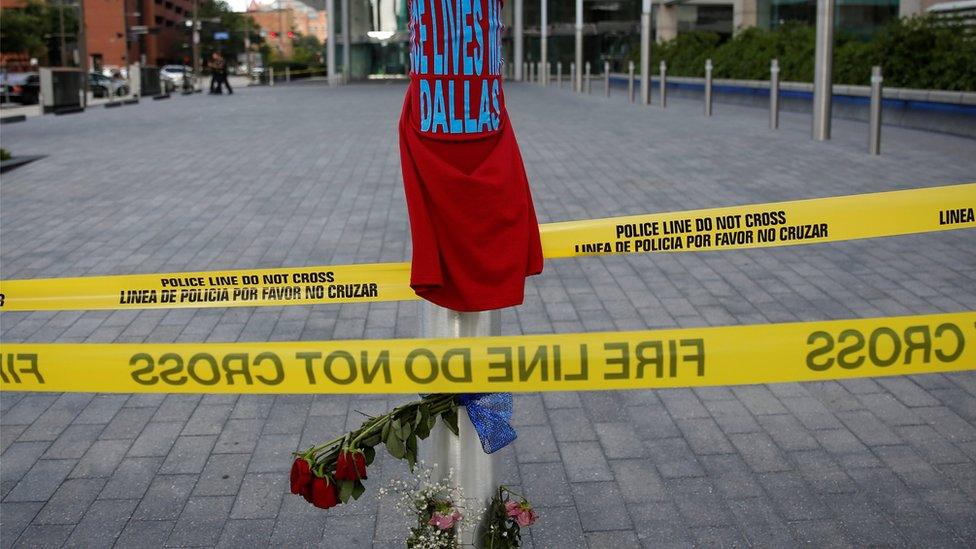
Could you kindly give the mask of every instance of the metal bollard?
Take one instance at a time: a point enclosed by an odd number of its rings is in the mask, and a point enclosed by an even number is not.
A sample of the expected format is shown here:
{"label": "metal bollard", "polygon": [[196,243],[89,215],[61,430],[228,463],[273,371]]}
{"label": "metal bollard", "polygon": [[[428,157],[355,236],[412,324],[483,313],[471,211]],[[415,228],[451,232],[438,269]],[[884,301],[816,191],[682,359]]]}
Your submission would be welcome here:
{"label": "metal bollard", "polygon": [[[447,478],[449,471],[453,470],[453,484],[462,486],[466,508],[486,508],[499,484],[497,458],[484,452],[477,434],[465,410],[460,408],[458,415],[459,436],[455,435],[440,422],[433,428],[429,438],[422,442],[421,452],[424,460],[433,470],[434,478],[443,480]],[[421,315],[423,324],[421,333],[424,338],[455,338],[500,335],[501,317],[498,310],[475,313],[462,313],[439,307],[429,303],[423,303]],[[467,516],[461,524],[460,539],[462,547],[469,547],[476,543],[478,529],[484,523],[485,515],[471,521]]]}
{"label": "metal bollard", "polygon": [[778,129],[779,115],[779,74],[780,70],[777,59],[771,60],[770,75],[770,94],[769,103],[770,107],[769,118],[769,125],[770,129]]}
{"label": "metal bollard", "polygon": [[666,108],[667,100],[667,69],[665,61],[661,61],[659,66],[660,74],[659,80],[660,94],[660,105],[662,108]]}
{"label": "metal bollard", "polygon": [[274,85],[274,69],[273,67],[269,67],[269,86],[273,87]]}
{"label": "metal bollard", "polygon": [[577,91],[575,88],[576,76],[575,78],[576,72],[576,65],[573,61],[570,65],[570,78],[571,88],[573,92]]}
{"label": "metal bollard", "polygon": [[605,97],[610,97],[610,65],[609,61],[604,61],[604,75],[605,93]]}
{"label": "metal bollard", "polygon": [[586,90],[586,94],[591,94],[592,90],[591,68],[591,64],[588,60],[585,64],[585,70]]}
{"label": "metal bollard", "polygon": [[704,112],[706,117],[710,117],[712,114],[712,74],[713,66],[710,58],[706,60],[705,71],[705,84],[704,107]]}
{"label": "metal bollard", "polygon": [[557,82],[557,87],[561,89],[562,85],[562,64],[561,62],[557,62],[557,72],[556,76]]}
{"label": "metal bollard", "polygon": [[290,82],[290,67],[286,66],[285,69],[285,80],[286,82]]}
{"label": "metal bollard", "polygon": [[873,66],[871,76],[870,126],[869,143],[869,154],[876,155],[880,155],[881,124],[882,114],[882,87],[883,79],[881,66]]}
{"label": "metal bollard", "polygon": [[635,66],[633,61],[630,61],[628,65],[628,94],[629,100],[632,104],[635,100]]}
{"label": "metal bollard", "polygon": [[550,84],[551,78],[551,72],[552,66],[551,62],[546,62],[545,67],[545,78],[544,85],[547,86]]}
{"label": "metal bollard", "polygon": [[529,79],[529,63],[527,62],[523,62],[523,69],[522,71],[523,79]]}

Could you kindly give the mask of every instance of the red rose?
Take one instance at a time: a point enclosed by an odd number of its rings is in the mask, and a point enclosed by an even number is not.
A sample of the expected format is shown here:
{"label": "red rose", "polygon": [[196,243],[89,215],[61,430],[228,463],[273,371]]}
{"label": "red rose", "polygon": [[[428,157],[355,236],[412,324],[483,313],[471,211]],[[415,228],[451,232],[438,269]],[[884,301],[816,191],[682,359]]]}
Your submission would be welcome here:
{"label": "red rose", "polygon": [[365,457],[361,451],[357,450],[342,450],[339,455],[336,465],[335,476],[335,480],[348,481],[363,480],[367,478],[366,470]]}
{"label": "red rose", "polygon": [[294,494],[301,494],[303,495],[309,491],[313,476],[309,462],[304,457],[299,457],[294,462],[290,472],[291,492]]}
{"label": "red rose", "polygon": [[311,483],[309,492],[305,495],[305,499],[315,506],[323,509],[327,509],[335,506],[340,503],[336,485],[327,478],[319,477],[314,477]]}

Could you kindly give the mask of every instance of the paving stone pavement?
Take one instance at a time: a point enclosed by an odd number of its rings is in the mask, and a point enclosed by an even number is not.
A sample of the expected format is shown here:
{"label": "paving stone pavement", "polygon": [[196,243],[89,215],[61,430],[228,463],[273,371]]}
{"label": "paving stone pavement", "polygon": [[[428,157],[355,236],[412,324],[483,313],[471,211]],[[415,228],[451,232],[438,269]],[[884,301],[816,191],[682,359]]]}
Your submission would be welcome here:
{"label": "paving stone pavement", "polygon": [[[516,397],[517,442],[500,453],[505,479],[536,502],[542,521],[528,530],[527,547],[814,546],[975,546],[976,537],[976,373],[685,390],[521,394]],[[408,226],[400,182],[395,126],[404,87],[397,82],[330,89],[310,84],[244,89],[229,97],[185,97],[63,117],[43,117],[3,128],[3,146],[21,154],[45,154],[49,157],[4,175],[0,193],[0,274],[5,279],[405,260],[408,256]],[[374,496],[378,486],[404,471],[400,463],[381,457],[370,473],[370,494],[355,503],[322,513],[287,493],[288,452],[359,424],[360,412],[381,413],[407,397],[58,394],[0,395],[0,547],[177,547],[394,547],[406,524]],[[620,93],[609,99],[526,85],[509,85],[508,99],[542,222],[878,191],[976,180],[976,140],[885,127],[882,157],[866,155],[867,126],[836,120],[832,142],[809,140],[809,116],[783,112],[780,131],[767,130],[765,111],[719,104],[707,120],[697,102],[675,98],[666,110],[628,104]],[[525,305],[503,313],[504,333],[539,333],[741,324],[976,310],[976,230],[778,249],[555,260],[527,286]],[[0,335],[7,342],[187,342],[406,337],[418,334],[417,302],[310,307],[192,310],[2,313]]]}

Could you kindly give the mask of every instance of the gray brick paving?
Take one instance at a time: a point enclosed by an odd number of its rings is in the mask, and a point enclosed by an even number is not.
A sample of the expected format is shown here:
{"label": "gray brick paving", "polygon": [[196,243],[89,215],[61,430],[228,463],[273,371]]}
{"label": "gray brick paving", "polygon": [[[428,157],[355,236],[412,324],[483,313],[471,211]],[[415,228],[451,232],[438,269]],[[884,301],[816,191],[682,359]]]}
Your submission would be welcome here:
{"label": "gray brick paving", "polygon": [[[976,374],[964,373],[832,382],[682,390],[517,395],[515,420],[521,439],[501,456],[506,479],[535,500],[543,520],[526,535],[527,547],[852,546],[972,546],[976,531]],[[312,84],[245,90],[229,98],[189,97],[67,117],[41,117],[3,130],[3,146],[17,153],[51,155],[3,176],[0,269],[2,279],[404,260],[409,247],[394,128],[402,85],[353,85],[333,91]],[[391,547],[402,528],[391,508],[372,497],[326,514],[285,492],[290,451],[361,421],[358,412],[381,413],[404,397],[60,394],[3,394],[0,399],[0,547],[188,547],[192,546]],[[864,155],[865,124],[835,120],[835,138],[826,144],[809,141],[808,116],[783,112],[780,132],[769,132],[763,111],[724,104],[706,121],[697,102],[675,98],[666,110],[512,84],[508,99],[542,222],[858,193],[969,181],[976,177],[976,141],[885,127],[883,156]],[[540,333],[797,321],[976,310],[976,249],[973,230],[781,249],[551,261],[527,286],[524,306],[503,312],[503,333]],[[218,310],[44,312],[0,314],[2,341],[173,342],[409,337],[417,335],[417,303]],[[403,470],[383,455],[375,466],[377,483]]]}

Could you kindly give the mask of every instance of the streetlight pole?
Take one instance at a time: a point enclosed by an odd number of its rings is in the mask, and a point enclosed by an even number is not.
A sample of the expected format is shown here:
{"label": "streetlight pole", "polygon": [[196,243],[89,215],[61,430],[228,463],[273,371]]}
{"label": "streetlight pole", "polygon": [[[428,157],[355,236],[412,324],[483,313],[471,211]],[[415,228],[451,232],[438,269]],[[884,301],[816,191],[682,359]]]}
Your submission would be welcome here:
{"label": "streetlight pole", "polygon": [[343,69],[343,84],[347,84],[351,77],[351,24],[349,0],[341,0],[342,21],[343,45],[342,63]]}
{"label": "streetlight pole", "polygon": [[192,7],[192,45],[193,71],[198,83],[202,82],[200,48],[199,20],[198,16],[199,0],[193,0]]}
{"label": "streetlight pole", "polygon": [[548,63],[548,0],[541,0],[540,30],[541,34],[540,39],[540,57],[542,70],[541,71],[540,83],[545,86],[548,85],[549,74]]}
{"label": "streetlight pole", "polygon": [[582,92],[583,47],[583,0],[576,0],[575,49],[575,62],[577,70],[575,74],[574,91],[578,92]]}
{"label": "streetlight pole", "polygon": [[246,69],[248,78],[250,79],[252,75],[252,69],[251,46],[250,42],[251,24],[251,20],[250,16],[245,14],[244,19],[245,26],[244,43],[246,59]]}
{"label": "streetlight pole", "polygon": [[89,88],[89,78],[88,74],[89,70],[87,43],[87,37],[84,4],[84,0],[79,0],[78,4],[79,8],[78,37],[78,42],[83,94],[81,104],[82,107],[87,107],[87,103]]}
{"label": "streetlight pole", "polygon": [[523,74],[524,45],[523,26],[523,0],[514,0],[513,5],[513,57],[514,81],[521,81],[527,76]]}
{"label": "streetlight pole", "polygon": [[829,140],[831,131],[832,90],[832,64],[835,0],[817,0],[816,37],[813,112],[813,139],[820,141]]}
{"label": "streetlight pole", "polygon": [[327,79],[329,86],[336,86],[336,56],[335,45],[336,41],[335,6],[335,0],[327,0],[326,6],[327,14],[327,41],[326,56],[328,77]]}
{"label": "streetlight pole", "polygon": [[640,86],[642,104],[646,105],[650,104],[651,86],[650,61],[651,36],[651,0],[643,0],[642,4],[641,27],[641,88]]}
{"label": "streetlight pole", "polygon": [[60,64],[62,67],[67,66],[67,57],[64,22],[64,0],[58,2],[60,36]]}

